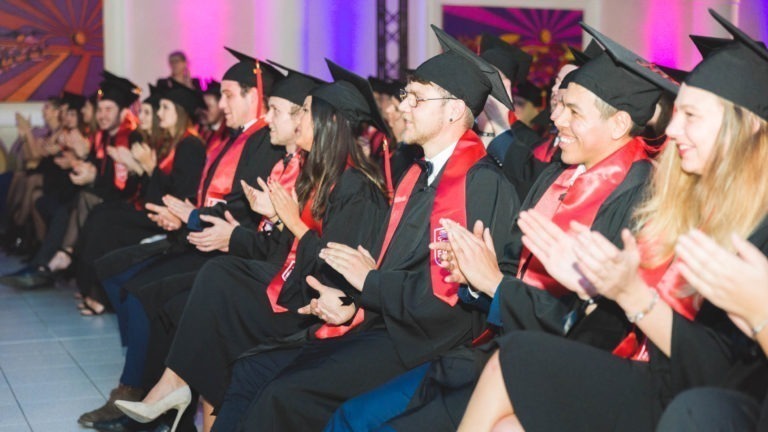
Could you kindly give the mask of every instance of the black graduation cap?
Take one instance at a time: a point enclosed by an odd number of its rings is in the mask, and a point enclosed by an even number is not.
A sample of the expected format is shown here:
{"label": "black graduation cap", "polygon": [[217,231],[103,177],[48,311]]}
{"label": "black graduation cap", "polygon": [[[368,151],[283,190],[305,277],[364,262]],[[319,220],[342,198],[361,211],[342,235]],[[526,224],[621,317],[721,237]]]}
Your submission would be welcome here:
{"label": "black graduation cap", "polygon": [[720,48],[726,45],[732,41],[732,39],[728,39],[713,37],[697,35],[689,35],[689,37],[692,41],[703,58],[707,57],[710,54],[715,50]]}
{"label": "black graduation cap", "polygon": [[484,32],[481,37],[480,50],[480,56],[487,61],[499,69],[514,85],[525,81],[532,63],[533,57],[514,45],[509,44],[498,37]]}
{"label": "black graduation cap", "polygon": [[207,84],[205,91],[202,93],[205,95],[212,95],[218,97],[216,98],[220,98],[221,90],[221,83],[218,81],[214,80],[210,80]]}
{"label": "black graduation cap", "polygon": [[602,48],[593,38],[588,44],[585,50],[583,51],[577,49],[572,47],[568,47],[572,54],[574,58],[573,65],[580,67],[582,66],[590,60],[603,52]]}
{"label": "black graduation cap", "polygon": [[559,88],[560,89],[566,89],[571,82],[573,82],[575,75],[575,71],[579,69],[574,69],[565,75],[561,81]]}
{"label": "black graduation cap", "polygon": [[239,61],[235,65],[231,66],[225,73],[221,80],[228,80],[235,81],[243,85],[254,87],[257,86],[256,68],[262,70],[262,83],[264,88],[260,89],[265,97],[269,96],[275,83],[283,77],[282,73],[272,66],[253,57],[227,47],[224,48],[233,55]]}
{"label": "black graduation cap", "polygon": [[666,74],[675,80],[676,82],[681,84],[683,82],[690,72],[688,71],[682,70],[659,64],[655,65]]}
{"label": "black graduation cap", "polygon": [[444,52],[429,59],[420,65],[413,73],[416,78],[434,83],[446,90],[466,103],[475,117],[483,111],[488,94],[492,95],[509,109],[513,109],[512,102],[503,84],[498,71],[494,66],[470,50],[436,26],[432,25],[433,30],[439,40]]}
{"label": "black graduation cap", "polygon": [[[728,44],[733,42],[733,39],[728,39],[715,37],[696,35],[689,35],[689,37],[693,42],[703,59],[716,50]],[[765,48],[765,43],[758,41],[754,41],[762,47]]]}
{"label": "black graduation cap", "polygon": [[148,83],[150,95],[141,102],[151,105],[156,112],[159,107],[159,103],[161,91],[157,86]]}
{"label": "black graduation cap", "polygon": [[524,83],[518,84],[515,88],[515,96],[519,96],[521,98],[531,102],[534,106],[539,107],[543,104],[544,98],[544,91],[531,82],[527,80]]}
{"label": "black graduation cap", "polygon": [[127,108],[139,98],[141,92],[140,88],[126,78],[120,77],[108,71],[104,70],[102,74],[104,78],[100,85],[99,94],[99,100],[105,99],[114,101],[120,108]]}
{"label": "black graduation cap", "polygon": [[392,136],[390,129],[382,117],[374,97],[372,88],[366,79],[342,67],[326,58],[326,62],[333,78],[334,82],[321,85],[311,92],[312,98],[319,98],[335,107],[355,126],[363,121],[370,122],[374,127],[388,136]]}
{"label": "black graduation cap", "polygon": [[[711,92],[754,113],[764,119],[768,120],[768,105],[766,101],[768,93],[768,50],[759,42],[754,40],[713,10],[709,9],[710,13],[734,38],[731,42],[711,52],[687,77],[685,81],[686,85],[703,89]],[[734,74],[738,74],[738,79],[734,79]]]}
{"label": "black graduation cap", "polygon": [[632,52],[586,24],[580,23],[582,27],[604,46],[605,52],[592,59],[574,72],[573,82],[586,88],[609,105],[619,110],[627,112],[635,124],[643,126],[651,119],[654,113],[656,104],[663,90],[676,94],[679,87],[676,82],[652,63]]}
{"label": "black graduation cap", "polygon": [[184,109],[190,117],[194,119],[197,110],[205,107],[204,101],[202,97],[202,93],[195,89],[191,89],[185,86],[177,86],[164,91],[159,95],[159,99],[165,99],[170,101]]}
{"label": "black graduation cap", "polygon": [[381,93],[390,96],[395,97],[399,97],[400,91],[402,89],[406,86],[406,83],[397,80],[383,79],[377,77],[369,76],[368,80],[374,92]]}
{"label": "black graduation cap", "polygon": [[82,95],[73,93],[66,91],[62,92],[61,100],[63,104],[67,104],[69,110],[75,110],[79,111],[84,106],[86,101],[86,97]]}
{"label": "black graduation cap", "polygon": [[297,105],[303,105],[305,98],[316,88],[320,85],[326,82],[317,78],[289,68],[268,59],[267,62],[287,72],[287,76],[276,83],[273,88],[272,92],[270,96],[283,98]]}

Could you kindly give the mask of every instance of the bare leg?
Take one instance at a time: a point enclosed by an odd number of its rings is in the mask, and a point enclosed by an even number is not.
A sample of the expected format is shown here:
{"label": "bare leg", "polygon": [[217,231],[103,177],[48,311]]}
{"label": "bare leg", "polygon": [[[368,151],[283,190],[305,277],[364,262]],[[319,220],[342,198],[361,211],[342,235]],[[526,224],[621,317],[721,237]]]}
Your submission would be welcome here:
{"label": "bare leg", "polygon": [[48,268],[53,272],[67,269],[71,264],[72,260],[71,256],[72,250],[71,248],[63,248],[63,250],[57,251],[48,264]]}
{"label": "bare leg", "polygon": [[524,432],[524,429],[515,415],[511,415],[502,419],[493,427],[492,432]]}
{"label": "bare leg", "polygon": [[203,426],[203,432],[210,432],[214,423],[216,418],[213,414],[213,406],[209,403],[206,400],[202,399],[203,421],[202,428]]}
{"label": "bare leg", "polygon": [[173,371],[169,368],[166,368],[160,379],[149,392],[142,402],[147,403],[153,403],[163,398],[167,395],[176,390],[187,385],[185,381]]}
{"label": "bare leg", "polygon": [[490,359],[486,365],[474,390],[471,398],[458,429],[459,432],[492,431],[495,425],[502,420],[508,421],[507,417],[514,416],[514,411],[508,396],[500,368],[499,355],[497,350]]}

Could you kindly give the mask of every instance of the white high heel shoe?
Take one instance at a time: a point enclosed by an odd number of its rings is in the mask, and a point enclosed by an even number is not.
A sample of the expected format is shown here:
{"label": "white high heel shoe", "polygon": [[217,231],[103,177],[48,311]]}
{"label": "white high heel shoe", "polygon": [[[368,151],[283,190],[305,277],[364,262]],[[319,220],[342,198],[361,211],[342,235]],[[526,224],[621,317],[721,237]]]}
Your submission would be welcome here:
{"label": "white high heel shoe", "polygon": [[191,402],[191,392],[189,386],[184,386],[172,392],[159,401],[151,404],[140,402],[135,402],[120,400],[115,400],[114,405],[129,417],[138,422],[143,423],[148,423],[153,421],[166,412],[172,409],[177,409],[177,414],[170,432],[174,432],[177,426],[182,414]]}

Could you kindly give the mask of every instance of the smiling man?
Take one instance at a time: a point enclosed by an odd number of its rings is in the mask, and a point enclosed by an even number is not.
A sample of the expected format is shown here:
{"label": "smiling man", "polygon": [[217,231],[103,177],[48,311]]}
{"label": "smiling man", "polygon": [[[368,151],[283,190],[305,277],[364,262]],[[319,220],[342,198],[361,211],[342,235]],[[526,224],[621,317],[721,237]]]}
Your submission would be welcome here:
{"label": "smiling man", "polygon": [[[439,219],[450,218],[472,225],[479,219],[494,234],[499,251],[509,240],[509,223],[519,204],[513,189],[486,153],[482,142],[470,128],[490,93],[512,107],[496,69],[440,31],[435,29],[446,51],[421,65],[403,93],[400,106],[405,124],[403,140],[423,147],[425,159],[409,168],[397,186],[392,207],[380,239],[372,253],[379,258],[379,266],[374,266],[369,255],[352,245],[331,244],[319,255],[359,291],[354,302],[359,308],[344,307],[338,299],[342,292],[332,287],[313,286],[322,292],[318,303],[333,305],[351,313],[340,320],[328,320],[331,325],[345,324],[331,332],[333,337],[317,333],[301,347],[261,353],[239,361],[233,373],[233,382],[247,378],[245,372],[260,370],[259,374],[248,373],[259,396],[243,419],[243,430],[320,430],[341,401],[373,387],[437,355],[471,340],[482,321],[481,315],[457,302],[458,284],[445,282],[446,272],[439,265],[438,253],[429,249],[429,243],[446,238]],[[338,314],[314,308],[310,311],[322,319]],[[269,378],[283,369],[271,383]]]}
{"label": "smiling man", "polygon": [[[587,26],[608,50],[565,77],[562,98],[552,116],[561,136],[562,163],[554,163],[543,172],[522,204],[523,209],[532,211],[567,232],[574,221],[602,233],[613,242],[620,242],[620,231],[629,224],[635,204],[642,196],[651,166],[643,141],[636,136],[651,117],[662,88],[675,92],[675,86],[662,77],[636,64],[637,56]],[[608,350],[617,346],[630,326],[625,316],[615,303],[604,299],[584,300],[567,290],[553,272],[552,261],[524,247],[518,221],[511,221],[514,241],[505,250],[505,259],[514,263],[512,273],[485,257],[494,252],[480,242],[471,242],[473,234],[463,229],[448,229],[452,247],[459,244],[463,252],[452,250],[460,275],[481,298],[487,295],[491,300],[488,321],[499,334],[514,330],[528,330],[552,333]],[[430,364],[401,376],[378,389],[347,402],[335,415],[327,430],[455,430],[465,409],[481,367],[496,345],[492,343],[477,348],[459,347]],[[520,217],[520,225],[530,224],[531,218]]]}

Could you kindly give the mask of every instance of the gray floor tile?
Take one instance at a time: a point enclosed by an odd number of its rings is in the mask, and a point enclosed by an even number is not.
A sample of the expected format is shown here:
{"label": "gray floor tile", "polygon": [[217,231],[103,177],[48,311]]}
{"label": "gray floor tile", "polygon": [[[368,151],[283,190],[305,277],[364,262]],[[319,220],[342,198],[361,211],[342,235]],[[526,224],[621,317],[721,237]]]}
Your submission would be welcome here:
{"label": "gray floor tile", "polygon": [[0,425],[0,432],[28,432],[31,430],[27,425],[25,422],[24,424],[8,426],[4,426]]}
{"label": "gray floor tile", "polygon": [[15,401],[11,404],[0,403],[0,413],[3,413],[0,416],[0,427],[21,426],[27,426],[27,421],[17,403]]}
{"label": "gray floor tile", "polygon": [[82,367],[88,377],[93,380],[109,378],[110,379],[118,380],[123,368],[124,361],[118,362],[87,365],[83,365]]}
{"label": "gray floor tile", "polygon": [[54,403],[46,402],[40,402],[23,405],[23,409],[27,419],[32,428],[36,430],[46,430],[42,427],[53,422],[67,426],[71,424],[73,428],[78,428],[77,420],[81,414],[92,410],[102,405],[106,399],[100,397],[79,399],[67,398]]}
{"label": "gray floor tile", "polygon": [[113,335],[103,335],[87,337],[73,338],[62,338],[61,343],[68,351],[73,352],[82,350],[85,351],[111,348],[109,349],[121,350],[120,339],[117,333]]}
{"label": "gray floor tile", "polygon": [[0,366],[3,370],[22,369],[47,368],[61,366],[76,366],[74,359],[66,352],[41,355],[17,356],[0,357]]}
{"label": "gray floor tile", "polygon": [[88,378],[80,367],[71,365],[69,366],[63,366],[44,368],[22,369],[13,369],[5,371],[7,381],[13,386],[44,383],[69,382],[87,382]]}
{"label": "gray floor tile", "polygon": [[80,381],[82,382],[48,382],[32,384],[14,385],[12,383],[12,388],[17,400],[25,411],[28,405],[43,402],[54,402],[57,404],[63,400],[69,399],[96,398],[101,397],[101,395],[94,385],[89,382]]}
{"label": "gray floor tile", "polygon": [[83,366],[96,364],[113,363],[118,363],[124,361],[124,356],[121,349],[109,348],[110,349],[92,350],[84,350],[72,351],[71,354],[79,365]]}

